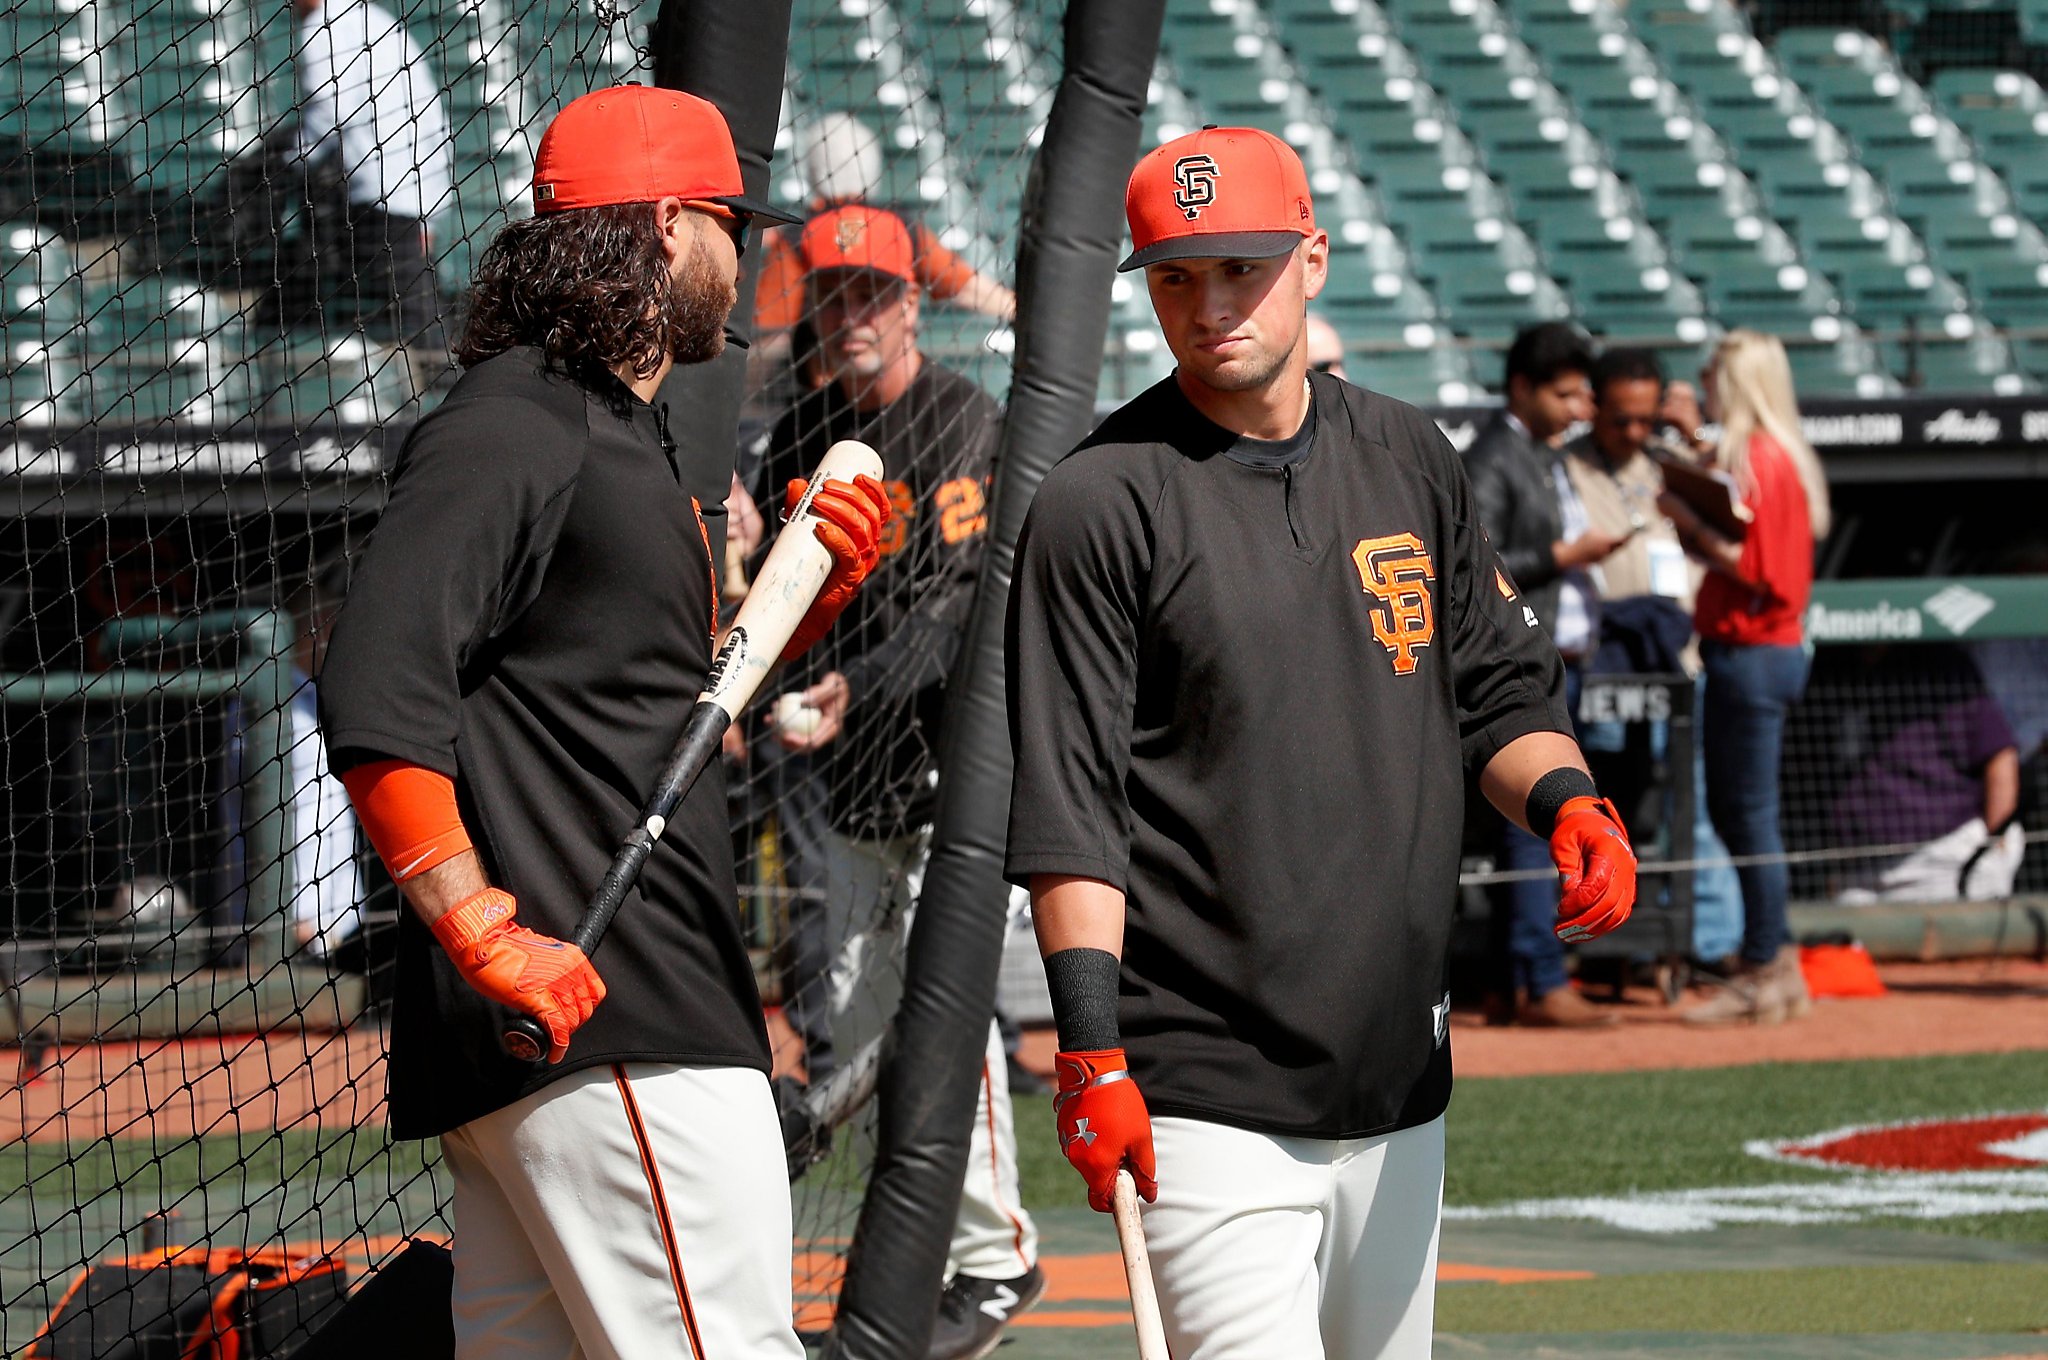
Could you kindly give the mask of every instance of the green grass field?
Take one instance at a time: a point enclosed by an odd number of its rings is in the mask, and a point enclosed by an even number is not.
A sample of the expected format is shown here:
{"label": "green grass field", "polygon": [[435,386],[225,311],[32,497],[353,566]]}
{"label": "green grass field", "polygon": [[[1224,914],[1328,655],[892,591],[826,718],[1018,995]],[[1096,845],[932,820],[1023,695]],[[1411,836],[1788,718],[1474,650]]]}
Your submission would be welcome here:
{"label": "green grass field", "polygon": [[[1531,1198],[1830,1180],[1842,1173],[1766,1161],[1744,1152],[1744,1142],[1758,1138],[1793,1138],[1854,1124],[2048,1108],[2048,1052],[2017,1053],[1635,1073],[1477,1080],[1458,1082],[1447,1126],[1446,1205],[1477,1206]],[[1923,1230],[2025,1243],[2048,1244],[2048,1214],[2000,1214],[1913,1222]]]}
{"label": "green grass field", "polygon": [[[1518,1353],[1508,1338],[1647,1334],[1696,1336],[2022,1334],[2048,1330],[2048,1211],[1947,1218],[1867,1218],[1854,1226],[1746,1227],[1664,1236],[1578,1222],[1448,1222],[1445,1260],[1588,1268],[1597,1278],[1518,1285],[1459,1284],[1440,1291],[1440,1326],[1446,1333],[1504,1338],[1488,1355]],[[1826,1182],[1844,1173],[1766,1161],[1743,1151],[1749,1139],[1801,1137],[1852,1124],[2048,1108],[2048,1051],[2012,1054],[1599,1075],[1468,1080],[1459,1084],[1448,1122],[1447,1208],[1469,1211],[1523,1200]],[[434,1227],[435,1186],[424,1149],[369,1130],[248,1132],[158,1146],[145,1139],[94,1142],[79,1148],[19,1144],[0,1155],[0,1299],[7,1307],[0,1354],[18,1351],[81,1259],[139,1246],[141,1220],[169,1208],[178,1215],[173,1233],[234,1245],[363,1237]],[[1054,1143],[1049,1100],[1029,1099],[1017,1108],[1023,1199],[1043,1217],[1052,1251],[1105,1251],[1108,1236]],[[1025,1332],[1005,1358],[1127,1354],[1123,1337]],[[849,1209],[854,1187],[844,1153],[798,1186],[800,1222],[805,1191]]]}

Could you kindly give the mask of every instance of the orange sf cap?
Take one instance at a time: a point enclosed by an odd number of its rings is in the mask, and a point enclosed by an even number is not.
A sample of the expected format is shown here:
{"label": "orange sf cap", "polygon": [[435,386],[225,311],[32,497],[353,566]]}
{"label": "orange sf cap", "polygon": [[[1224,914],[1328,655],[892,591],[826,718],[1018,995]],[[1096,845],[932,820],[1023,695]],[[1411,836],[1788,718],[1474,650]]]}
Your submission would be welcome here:
{"label": "orange sf cap", "polygon": [[653,201],[672,196],[778,222],[797,222],[798,218],[746,196],[732,136],[720,110],[706,100],[674,90],[630,84],[592,92],[563,106],[543,134],[537,154],[533,193],[536,214],[609,205]]}
{"label": "orange sf cap", "polygon": [[834,269],[861,269],[879,272],[907,282],[916,282],[916,253],[908,225],[893,212],[862,205],[847,205],[817,215],[804,226],[798,247],[807,272]]}
{"label": "orange sf cap", "polygon": [[1209,126],[1163,144],[1142,158],[1130,176],[1125,208],[1135,250],[1119,267],[1120,273],[1172,259],[1197,257],[1260,258],[1286,253],[1317,231],[1307,176],[1298,155],[1282,140],[1258,129]]}

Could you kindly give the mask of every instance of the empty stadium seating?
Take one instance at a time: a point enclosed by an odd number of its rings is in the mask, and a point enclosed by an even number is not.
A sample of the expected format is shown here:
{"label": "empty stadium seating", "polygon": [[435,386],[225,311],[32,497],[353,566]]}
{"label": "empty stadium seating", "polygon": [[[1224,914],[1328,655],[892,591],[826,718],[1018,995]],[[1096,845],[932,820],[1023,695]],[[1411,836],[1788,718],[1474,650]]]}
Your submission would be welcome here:
{"label": "empty stadium seating", "polygon": [[[1334,249],[1323,309],[1348,339],[1354,375],[1413,399],[1458,400],[1496,378],[1498,344],[1528,321],[1571,316],[1605,337],[1658,343],[1681,370],[1725,327],[1759,326],[1787,337],[1802,392],[1881,397],[1904,384],[2018,392],[2048,380],[2048,342],[2025,333],[2048,319],[2048,92],[2017,65],[1945,64],[1924,80],[1918,63],[1974,61],[1933,5],[1898,4],[1894,44],[1854,28],[1801,26],[1800,8],[1694,0],[1171,0],[1143,129],[1148,147],[1206,122],[1244,122],[1279,134],[1303,154]],[[0,16],[8,46],[0,140],[36,154],[2,156],[7,418],[208,421],[391,409],[405,397],[373,352],[343,337],[250,337],[220,279],[161,277],[150,262],[90,244],[94,202],[208,198],[223,170],[292,107],[292,18],[276,0],[20,0]],[[1003,0],[797,0],[775,189],[787,201],[809,196],[794,131],[822,111],[845,110],[869,124],[885,148],[876,198],[913,215],[978,264],[1000,273],[1058,74],[1057,6]],[[640,69],[651,3],[616,10],[584,0],[421,0],[397,6],[443,82],[456,145],[457,188],[434,233],[444,292],[460,289],[491,232],[524,209],[537,129],[562,101]],[[1138,279],[1117,282],[1103,394],[1121,395],[1169,370]],[[928,343],[1000,388],[1008,332],[937,305],[927,310]],[[2048,45],[2043,0],[2021,0],[2009,10],[2015,42]],[[171,319],[125,322],[155,304]]]}

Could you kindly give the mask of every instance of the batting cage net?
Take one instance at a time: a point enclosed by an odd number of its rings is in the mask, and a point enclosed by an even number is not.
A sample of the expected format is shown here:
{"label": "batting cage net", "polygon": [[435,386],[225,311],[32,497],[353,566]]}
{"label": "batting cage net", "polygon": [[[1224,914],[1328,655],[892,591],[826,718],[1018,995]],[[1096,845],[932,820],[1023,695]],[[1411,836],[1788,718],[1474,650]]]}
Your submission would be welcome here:
{"label": "batting cage net", "polygon": [[[0,557],[0,719],[5,731],[5,1032],[20,1065],[0,1105],[6,1188],[0,1215],[0,1352],[97,1356],[131,1335],[182,1344],[237,1279],[253,1353],[283,1354],[409,1237],[448,1238],[447,1185],[432,1144],[392,1142],[382,1119],[392,941],[400,901],[327,764],[314,703],[325,638],[409,427],[448,391],[471,268],[500,226],[527,213],[538,134],[563,103],[594,88],[651,77],[654,10],[567,0],[23,0],[0,15],[0,273],[4,273],[4,470],[12,504]],[[928,832],[943,681],[964,628],[1009,362],[1012,266],[1023,181],[1058,79],[1060,4],[997,0],[802,0],[796,5],[770,196],[810,215],[839,212],[830,250],[900,249],[924,368],[913,421],[889,436],[895,523],[865,598],[729,742],[726,765],[743,906],[792,1122],[799,1325],[826,1325],[871,1156],[873,1044],[900,988],[903,943]],[[755,242],[762,272],[722,593],[736,607],[780,512],[783,483],[814,465],[825,436],[856,433],[857,362],[826,348],[819,310],[873,308],[785,229]],[[854,696],[837,739],[800,753],[781,738],[814,731],[838,685]],[[838,1070],[835,1104],[800,1114],[800,1096]]]}

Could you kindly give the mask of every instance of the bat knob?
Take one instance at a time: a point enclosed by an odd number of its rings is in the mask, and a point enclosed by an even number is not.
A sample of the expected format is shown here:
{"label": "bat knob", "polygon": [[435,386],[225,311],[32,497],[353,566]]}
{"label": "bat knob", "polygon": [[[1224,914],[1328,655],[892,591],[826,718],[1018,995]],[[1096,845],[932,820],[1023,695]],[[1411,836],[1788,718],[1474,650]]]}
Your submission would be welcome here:
{"label": "bat knob", "polygon": [[551,1047],[547,1033],[538,1021],[528,1016],[521,1016],[508,1021],[501,1035],[501,1048],[510,1057],[517,1061],[536,1064],[545,1057]]}

